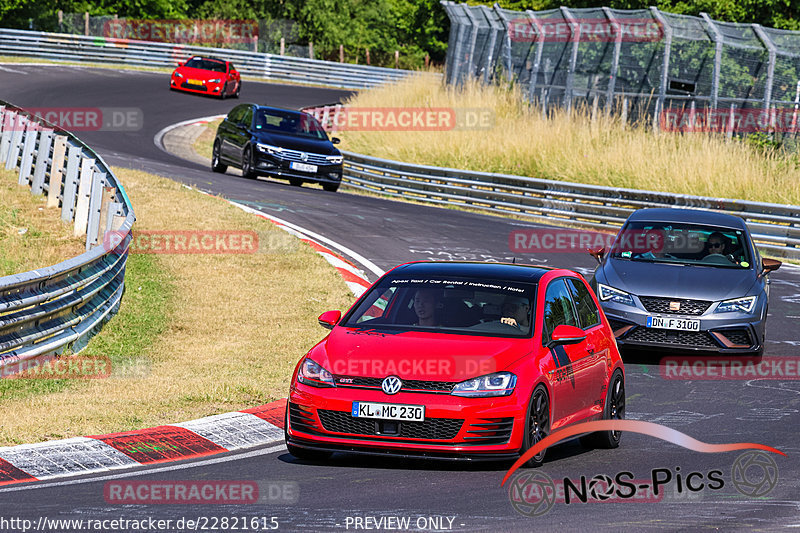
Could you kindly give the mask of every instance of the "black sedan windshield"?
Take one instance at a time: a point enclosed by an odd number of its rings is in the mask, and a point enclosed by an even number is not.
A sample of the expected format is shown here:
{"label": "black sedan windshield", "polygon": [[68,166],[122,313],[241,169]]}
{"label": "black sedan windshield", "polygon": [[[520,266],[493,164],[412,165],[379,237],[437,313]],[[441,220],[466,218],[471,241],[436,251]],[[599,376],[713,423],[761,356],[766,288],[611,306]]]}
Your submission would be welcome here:
{"label": "black sedan windshield", "polygon": [[396,278],[385,280],[371,290],[357,308],[350,313],[343,325],[349,327],[401,330],[421,330],[503,337],[519,337],[530,336],[533,317],[531,301],[535,290],[535,285],[503,281],[466,278],[428,278],[422,279]]}
{"label": "black sedan windshield", "polygon": [[750,268],[752,264],[748,234],[739,229],[683,223],[673,223],[634,221],[628,223],[618,234],[611,252],[611,257],[624,260],[688,264],[719,267],[742,268]]}
{"label": "black sedan windshield", "polygon": [[291,135],[307,137],[323,140],[327,140],[327,135],[319,122],[313,117],[307,114],[303,113],[273,109],[259,109],[256,114],[255,128],[259,131],[270,132],[274,132]]}

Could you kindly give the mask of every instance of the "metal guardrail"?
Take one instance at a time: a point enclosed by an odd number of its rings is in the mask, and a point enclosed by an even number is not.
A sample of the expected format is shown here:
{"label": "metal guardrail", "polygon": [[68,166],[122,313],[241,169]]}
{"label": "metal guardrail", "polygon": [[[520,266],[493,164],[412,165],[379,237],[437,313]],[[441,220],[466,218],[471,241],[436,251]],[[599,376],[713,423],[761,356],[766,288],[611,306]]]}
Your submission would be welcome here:
{"label": "metal guardrail", "polygon": [[[73,235],[86,237],[86,252],[56,265],[0,278],[0,367],[41,356],[59,354],[68,348],[75,352],[81,350],[88,341],[119,308],[124,289],[124,277],[132,226],[135,219],[132,207],[122,185],[99,155],[73,135],[7,102],[0,101],[0,162],[6,169],[19,171],[18,183],[31,189],[32,195],[46,194],[48,208],[60,208],[62,221],[73,222]],[[113,231],[114,241],[103,242],[107,231]]]}
{"label": "metal guardrail", "polygon": [[[717,210],[742,217],[747,223],[760,250],[773,255],[800,260],[800,207],[795,206],[640,190],[615,188],[503,174],[471,171],[405,163],[344,151],[344,184],[351,187],[435,204],[472,207],[503,214],[511,214],[549,224],[560,222],[598,230],[616,229],[636,209],[652,207],[681,207]],[[336,117],[342,110],[340,104],[303,109],[317,118],[328,131],[335,131]]]}
{"label": "metal guardrail", "polygon": [[227,49],[143,41],[6,29],[0,29],[0,54],[66,61],[122,64],[126,65],[171,68],[195,55],[210,55],[233,62],[241,73],[274,81],[309,83],[354,89],[367,88],[402,79],[417,72],[412,71],[309,59]]}

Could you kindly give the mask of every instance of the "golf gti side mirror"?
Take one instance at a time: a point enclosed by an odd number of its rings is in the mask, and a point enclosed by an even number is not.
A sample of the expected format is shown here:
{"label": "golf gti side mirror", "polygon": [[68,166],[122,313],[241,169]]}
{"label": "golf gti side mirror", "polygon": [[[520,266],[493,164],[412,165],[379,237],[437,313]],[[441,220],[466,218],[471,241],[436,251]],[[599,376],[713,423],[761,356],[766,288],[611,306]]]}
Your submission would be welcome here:
{"label": "golf gti side mirror", "polygon": [[578,344],[586,339],[586,335],[583,330],[575,326],[562,324],[556,327],[551,336],[551,340],[548,342],[547,347],[552,348],[556,346],[565,345]]}
{"label": "golf gti side mirror", "polygon": [[331,143],[334,144],[339,144],[341,142],[339,138],[335,137],[332,137],[331,139]]}
{"label": "golf gti side mirror", "polygon": [[591,248],[587,250],[589,254],[597,260],[598,264],[601,263],[606,251],[604,247],[600,247],[602,248],[595,248],[593,249]]}
{"label": "golf gti side mirror", "polygon": [[774,259],[762,258],[762,271],[760,272],[759,277],[767,274],[780,268],[783,262]]}
{"label": "golf gti side mirror", "polygon": [[342,315],[341,311],[337,310],[333,310],[322,313],[318,318],[318,321],[321,326],[327,329],[332,329],[340,320]]}

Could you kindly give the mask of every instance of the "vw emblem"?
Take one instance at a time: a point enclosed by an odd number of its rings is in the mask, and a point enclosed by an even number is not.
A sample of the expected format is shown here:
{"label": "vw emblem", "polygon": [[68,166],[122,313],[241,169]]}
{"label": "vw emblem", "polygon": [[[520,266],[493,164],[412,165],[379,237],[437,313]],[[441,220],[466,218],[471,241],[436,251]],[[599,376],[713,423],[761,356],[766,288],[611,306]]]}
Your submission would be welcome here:
{"label": "vw emblem", "polygon": [[308,160],[308,155],[305,153],[301,153],[301,158],[304,162]]}
{"label": "vw emblem", "polygon": [[399,392],[402,386],[402,381],[396,376],[389,376],[382,381],[381,387],[384,393],[389,395],[393,395]]}

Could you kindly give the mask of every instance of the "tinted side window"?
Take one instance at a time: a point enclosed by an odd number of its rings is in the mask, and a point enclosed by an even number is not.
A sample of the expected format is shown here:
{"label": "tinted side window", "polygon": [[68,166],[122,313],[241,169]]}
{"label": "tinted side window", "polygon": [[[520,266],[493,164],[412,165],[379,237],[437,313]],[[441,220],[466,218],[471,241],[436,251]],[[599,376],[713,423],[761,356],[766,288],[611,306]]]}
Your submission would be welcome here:
{"label": "tinted side window", "polygon": [[240,122],[245,126],[248,128],[250,128],[252,124],[253,118],[253,111],[251,107],[247,107],[243,117]]}
{"label": "tinted side window", "polygon": [[563,279],[558,279],[553,281],[548,285],[545,296],[544,311],[544,322],[543,341],[548,342],[552,333],[556,326],[563,324],[577,326],[576,318],[571,297]]}
{"label": "tinted side window", "polygon": [[228,115],[227,120],[233,124],[238,124],[243,116],[247,106],[236,106]]}
{"label": "tinted side window", "polygon": [[228,63],[229,71],[230,72],[232,72],[236,70],[233,64],[234,63]]}
{"label": "tinted side window", "polygon": [[583,282],[577,279],[569,278],[567,282],[577,309],[578,318],[580,323],[580,327],[587,329],[600,323],[599,312],[588,290]]}

